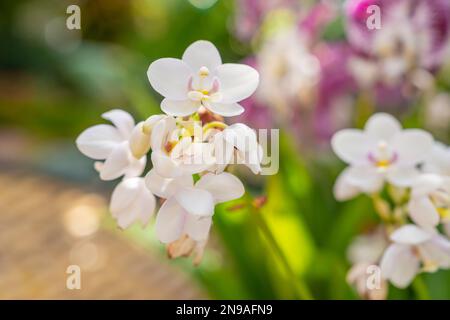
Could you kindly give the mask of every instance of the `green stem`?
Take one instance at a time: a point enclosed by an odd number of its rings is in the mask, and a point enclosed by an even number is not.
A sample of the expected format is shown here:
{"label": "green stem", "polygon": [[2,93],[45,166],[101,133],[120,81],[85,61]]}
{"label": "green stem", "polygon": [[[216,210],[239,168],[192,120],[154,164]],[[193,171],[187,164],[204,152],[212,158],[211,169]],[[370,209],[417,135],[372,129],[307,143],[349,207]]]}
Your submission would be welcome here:
{"label": "green stem", "polygon": [[255,219],[260,229],[263,233],[282,263],[288,275],[294,279],[296,294],[299,299],[306,300],[312,300],[313,298],[311,293],[308,287],[303,281],[299,279],[291,267],[285,255],[263,217],[261,215],[257,208],[253,207],[253,211]]}
{"label": "green stem", "polygon": [[417,276],[415,280],[413,281],[412,286],[417,298],[421,300],[430,300],[430,296],[425,282],[421,276]]}

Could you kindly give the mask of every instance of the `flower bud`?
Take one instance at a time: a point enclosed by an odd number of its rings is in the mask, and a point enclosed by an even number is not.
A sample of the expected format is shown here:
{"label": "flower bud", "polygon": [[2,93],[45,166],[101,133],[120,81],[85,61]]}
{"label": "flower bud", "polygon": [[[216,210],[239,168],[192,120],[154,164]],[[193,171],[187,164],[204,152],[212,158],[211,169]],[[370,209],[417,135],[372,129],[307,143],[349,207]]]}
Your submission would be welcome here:
{"label": "flower bud", "polygon": [[145,133],[143,127],[144,129],[144,122],[139,122],[135,127],[132,132],[129,143],[130,143],[130,148],[132,153],[135,158],[139,159],[149,152],[150,148],[150,143],[151,139],[150,138],[150,134]]}

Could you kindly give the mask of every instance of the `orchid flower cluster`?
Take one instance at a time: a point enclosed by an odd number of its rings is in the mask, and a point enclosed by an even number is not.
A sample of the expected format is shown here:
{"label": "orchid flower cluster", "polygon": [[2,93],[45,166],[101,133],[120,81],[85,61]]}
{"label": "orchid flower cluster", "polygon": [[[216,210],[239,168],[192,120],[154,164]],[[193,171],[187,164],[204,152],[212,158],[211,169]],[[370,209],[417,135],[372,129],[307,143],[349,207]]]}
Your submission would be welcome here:
{"label": "orchid flower cluster", "polygon": [[[229,164],[238,163],[247,165],[256,175],[261,172],[262,149],[258,143],[255,131],[240,122],[229,126],[223,122],[223,117],[239,115],[245,110],[238,102],[248,97],[256,90],[259,80],[258,71],[246,65],[227,63],[223,64],[219,52],[213,44],[207,41],[196,41],[186,49],[181,59],[163,58],[151,63],[147,73],[151,86],[164,97],[161,103],[161,108],[165,114],[154,115],[136,124],[131,115],[124,111],[116,109],[103,114],[104,119],[111,121],[112,125],[100,124],[87,129],[81,133],[76,142],[79,149],[83,154],[97,161],[95,167],[102,180],[112,180],[122,177],[122,181],[114,189],[110,203],[110,211],[120,228],[127,228],[136,221],[145,225],[151,220],[157,204],[156,197],[160,198],[162,203],[156,216],[155,228],[157,237],[167,248],[170,257],[194,255],[194,264],[200,263],[209,234],[216,204],[240,198],[245,192],[242,182],[235,176],[225,171]],[[152,169],[144,176],[147,159],[147,155],[151,150]]]}
{"label": "orchid flower cluster", "polygon": [[434,140],[428,132],[418,129],[402,129],[401,125],[393,116],[383,113],[377,113],[368,120],[363,130],[345,129],[338,132],[332,137],[332,149],[348,166],[340,175],[335,184],[334,193],[337,200],[348,200],[362,193],[369,195],[373,200],[375,210],[380,216],[382,223],[373,233],[358,238],[350,247],[349,256],[354,264],[348,275],[348,280],[356,286],[360,295],[369,298],[384,298],[386,294],[386,283],[381,284],[376,290],[370,291],[366,285],[367,267],[373,265],[379,266],[382,279],[389,281],[398,288],[404,288],[411,284],[416,275],[422,272],[434,272],[439,269],[450,269],[450,190],[450,148]]}

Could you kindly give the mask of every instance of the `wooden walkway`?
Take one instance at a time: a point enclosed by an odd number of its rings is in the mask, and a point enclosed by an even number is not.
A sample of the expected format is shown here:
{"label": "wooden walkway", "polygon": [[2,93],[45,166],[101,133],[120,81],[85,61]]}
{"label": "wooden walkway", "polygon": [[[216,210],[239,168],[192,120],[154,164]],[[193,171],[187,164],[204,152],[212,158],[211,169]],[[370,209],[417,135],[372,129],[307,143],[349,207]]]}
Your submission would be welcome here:
{"label": "wooden walkway", "polygon": [[[106,201],[101,195],[89,193],[78,188],[50,178],[19,171],[8,171],[0,169],[0,299],[196,299],[205,297],[194,283],[188,277],[163,258],[152,254],[142,248],[135,245],[117,232],[101,227],[106,209]],[[81,269],[81,290],[69,290],[66,286],[66,270],[69,265],[79,265]]]}

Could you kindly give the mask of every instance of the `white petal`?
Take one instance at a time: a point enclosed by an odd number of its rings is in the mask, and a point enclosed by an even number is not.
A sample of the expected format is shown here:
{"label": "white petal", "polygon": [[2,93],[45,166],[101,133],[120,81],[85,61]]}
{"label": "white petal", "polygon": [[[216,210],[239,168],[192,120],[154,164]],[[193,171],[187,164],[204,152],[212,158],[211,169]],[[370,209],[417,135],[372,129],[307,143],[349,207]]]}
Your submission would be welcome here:
{"label": "white petal", "polygon": [[236,116],[242,114],[245,110],[242,106],[237,103],[227,103],[229,104],[221,103],[215,103],[211,102],[207,104],[205,104],[205,107],[215,114],[221,115],[227,117]]}
{"label": "white petal", "polygon": [[365,126],[364,130],[369,136],[378,141],[381,140],[388,142],[395,135],[400,132],[402,128],[400,123],[392,116],[388,114],[384,113],[377,113],[370,117]]}
{"label": "white petal", "polygon": [[430,240],[433,235],[432,233],[418,227],[412,224],[408,224],[401,227],[392,233],[390,237],[392,241],[403,244],[416,245],[424,242]]}
{"label": "white petal", "polygon": [[152,130],[151,137],[151,147],[153,151],[158,151],[164,148],[165,143],[167,142],[166,140],[169,133],[173,131],[176,127],[176,120],[172,117],[168,117],[156,123]]}
{"label": "white petal", "polygon": [[413,184],[419,173],[419,172],[416,168],[412,166],[406,167],[397,167],[393,167],[388,169],[386,177],[389,182],[394,185],[400,187],[409,187]]}
{"label": "white petal", "polygon": [[188,215],[185,224],[184,231],[193,239],[197,241],[202,241],[208,239],[209,232],[212,222],[212,217],[200,217],[192,215]]}
{"label": "white petal", "polygon": [[212,73],[216,68],[222,64],[221,58],[219,53],[216,47],[211,42],[203,40],[199,40],[191,44],[185,51],[182,57],[182,59],[186,64],[190,66],[193,71],[196,72],[202,67],[207,67]]}
{"label": "white petal", "polygon": [[110,210],[113,216],[116,217],[115,213],[119,212],[123,210],[128,207],[137,196],[137,192],[140,186],[139,178],[132,178],[130,179],[126,179],[119,183],[115,188],[112,194],[110,204]]}
{"label": "white petal", "polygon": [[167,115],[163,114],[159,114],[157,115],[153,115],[146,119],[144,123],[144,125],[146,130],[151,131],[158,122],[167,118]]}
{"label": "white petal", "polygon": [[377,171],[377,169],[371,166],[348,166],[347,179],[348,183],[358,188],[363,192],[368,193],[374,193],[379,191],[382,189],[384,182],[384,178],[383,174]]}
{"label": "white petal", "polygon": [[122,228],[126,228],[138,220],[144,225],[146,225],[151,217],[153,215],[156,203],[155,197],[151,193],[146,187],[142,178],[130,178],[132,179],[127,179],[120,183],[115,189],[113,193],[110,207],[112,215],[117,219],[118,225]]}
{"label": "white petal", "polygon": [[233,143],[229,143],[225,138],[223,132],[218,132],[214,137],[214,155],[216,159],[216,163],[220,168],[225,169],[226,165],[230,164],[231,163],[234,151],[234,145]]}
{"label": "white petal", "polygon": [[450,241],[446,238],[440,235],[435,235],[431,240],[427,242],[422,244],[418,247],[422,258],[426,264],[428,262],[436,265],[440,268],[446,269],[450,268]]}
{"label": "white petal", "polygon": [[215,203],[219,203],[237,199],[243,196],[245,192],[245,189],[241,181],[235,176],[229,173],[224,172],[216,175],[215,174],[209,173],[201,177],[201,178],[196,184],[196,188],[198,188],[206,190],[212,194]]}
{"label": "white petal", "polygon": [[184,228],[185,221],[188,213],[183,210],[174,197],[172,197],[165,201],[161,207],[157,215],[155,225],[155,230],[157,237],[161,242],[165,243],[169,243],[179,239],[183,232]]}
{"label": "white petal", "polygon": [[124,140],[119,133],[117,129],[110,125],[101,124],[89,128],[83,131],[78,137],[76,141],[77,146],[80,151],[85,155],[93,159],[99,160],[106,159],[116,146]]}
{"label": "white petal", "polygon": [[177,178],[166,178],[161,176],[157,173],[155,169],[151,169],[148,173],[145,178],[146,185],[152,193],[162,198],[169,198],[173,195],[179,190],[184,187],[193,187],[193,179],[191,175],[182,176]]}
{"label": "white petal", "polygon": [[112,110],[102,114],[102,117],[107,120],[111,121],[114,125],[119,131],[124,139],[128,139],[135,125],[135,123],[133,117],[128,113],[122,110],[118,109],[114,109]]}
{"label": "white petal", "polygon": [[383,278],[388,279],[398,288],[404,288],[408,286],[419,271],[420,261],[413,253],[409,245],[397,244],[391,244],[386,250],[381,260],[380,266],[381,270],[381,274]]}
{"label": "white petal", "polygon": [[416,197],[418,198],[413,198],[409,201],[408,206],[409,215],[414,222],[421,227],[428,228],[436,227],[438,225],[440,218],[439,214],[434,205],[428,197]]}
{"label": "white petal", "polygon": [[331,141],[331,145],[333,149],[337,156],[347,163],[352,164],[366,164],[369,160],[368,156],[373,145],[372,141],[366,134],[359,130],[355,129],[345,129],[336,133],[333,137]]}
{"label": "white petal", "polygon": [[129,178],[136,177],[141,175],[145,169],[147,161],[147,157],[145,156],[138,159],[134,158],[130,153],[129,158],[129,163],[124,172],[124,178]]}
{"label": "white petal", "polygon": [[182,167],[163,152],[161,151],[153,151],[151,155],[151,159],[153,164],[153,166],[157,173],[161,176],[169,178],[173,178],[182,176],[186,174]]}
{"label": "white petal", "polygon": [[217,75],[220,81],[220,88],[219,90],[222,95],[221,103],[232,103],[241,101],[250,96],[257,88],[259,81],[259,75],[257,71],[250,66],[239,64],[223,64],[217,68]]}
{"label": "white petal", "polygon": [[126,170],[130,164],[130,156],[131,156],[129,148],[128,142],[124,142],[117,147],[113,151],[105,161],[101,167],[100,174],[100,178],[103,180],[113,180],[125,174]]}
{"label": "white petal", "polygon": [[254,151],[243,154],[239,151],[238,154],[239,163],[245,164],[253,173],[253,174],[257,174],[261,173],[262,148],[262,147],[258,145],[258,149]]}
{"label": "white petal", "polygon": [[196,112],[200,106],[202,104],[198,101],[186,100],[174,100],[164,99],[161,103],[161,107],[162,111],[169,115],[174,116],[187,116],[192,114]]}
{"label": "white petal", "polygon": [[187,98],[189,80],[192,75],[192,70],[186,63],[178,59],[170,58],[164,58],[155,61],[150,65],[147,74],[150,83],[153,88],[164,97],[175,100],[183,100]]}
{"label": "white petal", "polygon": [[353,185],[352,185],[348,179],[348,168],[346,168],[339,176],[336,181],[334,185],[333,191],[335,198],[339,201],[345,201],[350,199],[358,195],[361,191],[360,189]]}
{"label": "white petal", "polygon": [[244,152],[257,151],[258,145],[255,131],[249,127],[241,123],[237,123],[230,126],[226,129],[223,132],[225,139],[239,150]]}
{"label": "white petal", "polygon": [[143,187],[141,187],[141,192],[138,198],[138,201],[135,202],[133,207],[130,209],[133,213],[134,210],[139,213],[138,218],[143,225],[147,225],[150,219],[153,215],[155,210],[156,204],[156,200],[154,195],[145,187],[145,184],[142,180]]}
{"label": "white petal", "polygon": [[187,174],[194,174],[199,173],[208,169],[215,164],[215,159],[213,156],[213,145],[209,143],[199,143],[195,142],[193,143],[190,137],[186,137],[181,140],[173,149],[171,153],[171,158],[175,160],[182,170],[184,172]]}
{"label": "white petal", "polygon": [[436,174],[421,174],[414,180],[412,188],[411,196],[414,197],[426,196],[440,188],[444,183],[444,179],[440,176]]}
{"label": "white petal", "polygon": [[180,205],[190,214],[198,216],[212,216],[214,213],[214,201],[213,197],[210,192],[202,189],[196,188],[183,188],[182,190],[178,190],[175,197]]}
{"label": "white petal", "polygon": [[142,157],[148,153],[150,149],[151,136],[148,134],[144,133],[143,128],[144,122],[140,122],[133,128],[130,139],[129,138],[130,149],[134,157],[138,159]]}
{"label": "white petal", "polygon": [[403,131],[395,136],[392,141],[392,148],[397,154],[398,159],[397,162],[402,165],[414,165],[420,162],[426,158],[430,153],[432,149],[433,145],[433,137],[427,132],[422,130],[416,129],[409,129]]}

